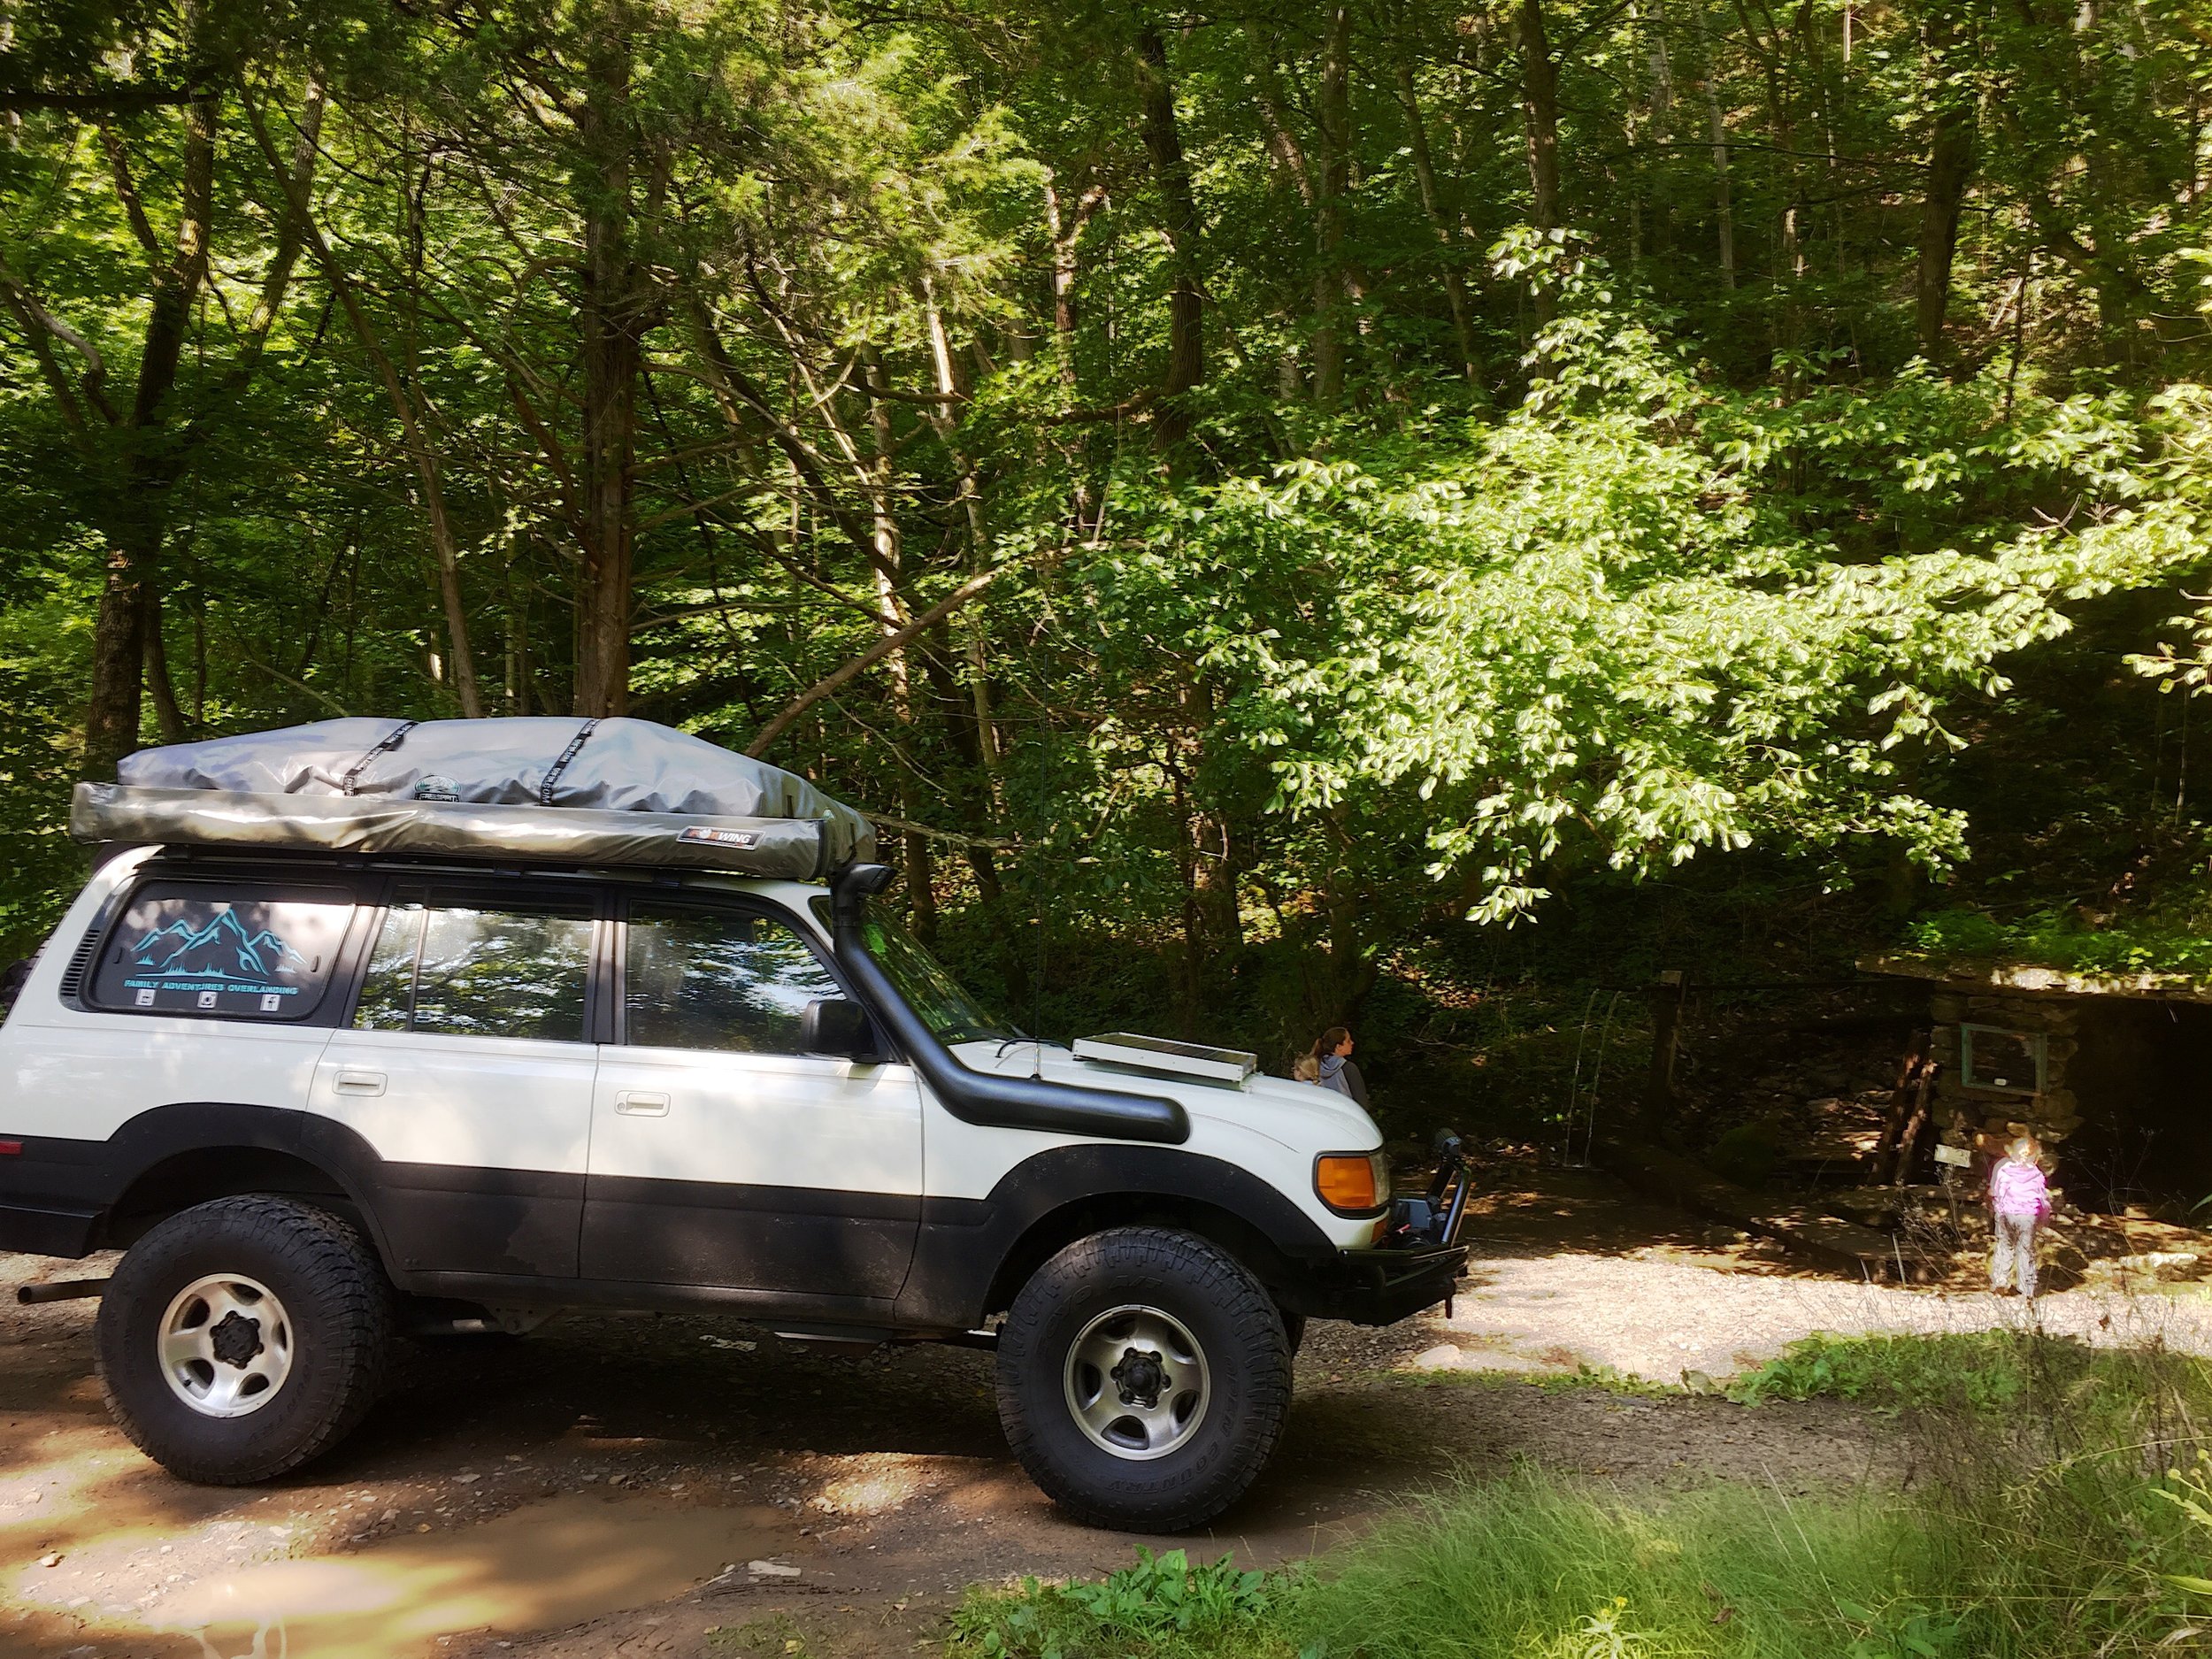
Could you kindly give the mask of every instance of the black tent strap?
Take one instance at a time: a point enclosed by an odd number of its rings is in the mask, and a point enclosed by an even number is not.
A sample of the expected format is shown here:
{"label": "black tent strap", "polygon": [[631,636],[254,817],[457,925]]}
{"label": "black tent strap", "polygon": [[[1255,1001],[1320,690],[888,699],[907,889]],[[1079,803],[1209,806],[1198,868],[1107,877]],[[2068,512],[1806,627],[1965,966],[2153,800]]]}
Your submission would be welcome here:
{"label": "black tent strap", "polygon": [[361,774],[378,757],[398,748],[405,736],[419,722],[411,719],[401,722],[388,734],[362,756],[342,776],[342,791],[348,797],[357,794],[357,781]]}
{"label": "black tent strap", "polygon": [[541,785],[538,796],[540,805],[549,806],[554,804],[554,793],[559,777],[573,759],[600,721],[598,718],[586,719],[572,740],[546,772]]}

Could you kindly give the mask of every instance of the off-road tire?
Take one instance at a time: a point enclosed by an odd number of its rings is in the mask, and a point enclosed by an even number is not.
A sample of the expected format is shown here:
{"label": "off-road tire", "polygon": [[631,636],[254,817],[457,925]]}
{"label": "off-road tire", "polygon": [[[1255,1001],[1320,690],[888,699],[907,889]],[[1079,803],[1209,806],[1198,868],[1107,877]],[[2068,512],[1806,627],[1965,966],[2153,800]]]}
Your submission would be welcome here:
{"label": "off-road tire", "polygon": [[[377,1397],[392,1347],[394,1295],[373,1252],[352,1226],[334,1215],[288,1198],[248,1194],[205,1202],[162,1221],[128,1249],[104,1292],[96,1329],[99,1371],[111,1413],[130,1440],[149,1456],[180,1479],[212,1486],[244,1485],[269,1479],[323,1454],[356,1426]],[[157,1344],[173,1300],[204,1276],[228,1274],[257,1281],[281,1302],[289,1324],[291,1368],[266,1402],[245,1416],[205,1417],[178,1396],[165,1378]]]}
{"label": "off-road tire", "polygon": [[[1202,1525],[1240,1497],[1266,1464],[1281,1434],[1292,1393],[1291,1351],[1282,1316],[1267,1292],[1237,1259],[1203,1238],[1169,1229],[1133,1227],[1102,1232],[1070,1244],[1040,1268],[1018,1293],[1001,1332],[997,1355],[997,1397],[1002,1424],[1013,1452],[1035,1483],[1072,1517],[1090,1525],[1170,1533]],[[1157,1310],[1182,1325],[1202,1349],[1209,1383],[1206,1407],[1187,1442],[1149,1461],[1130,1461],[1096,1445],[1080,1425],[1066,1394],[1070,1355],[1078,1338],[1099,1316],[1131,1304]]]}

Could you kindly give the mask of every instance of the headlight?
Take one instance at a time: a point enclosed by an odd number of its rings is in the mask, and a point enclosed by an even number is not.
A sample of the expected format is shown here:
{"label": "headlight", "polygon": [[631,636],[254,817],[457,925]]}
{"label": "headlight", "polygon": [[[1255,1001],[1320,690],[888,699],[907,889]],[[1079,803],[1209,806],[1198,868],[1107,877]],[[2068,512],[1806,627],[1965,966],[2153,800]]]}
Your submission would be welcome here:
{"label": "headlight", "polygon": [[1316,1160],[1314,1182],[1317,1194],[1329,1210],[1340,1215],[1365,1217],[1386,1207],[1391,1201],[1391,1173],[1387,1155],[1379,1148],[1371,1153],[1324,1154]]}

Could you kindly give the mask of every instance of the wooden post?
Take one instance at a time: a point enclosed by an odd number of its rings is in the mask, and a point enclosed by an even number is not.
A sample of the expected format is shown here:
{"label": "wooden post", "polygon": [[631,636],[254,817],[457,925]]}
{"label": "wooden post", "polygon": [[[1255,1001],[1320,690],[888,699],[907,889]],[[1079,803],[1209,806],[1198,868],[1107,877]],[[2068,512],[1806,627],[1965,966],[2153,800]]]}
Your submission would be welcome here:
{"label": "wooden post", "polygon": [[1916,1141],[1929,1118],[1929,1103],[1934,1080],[1939,1067],[1932,1058],[1920,1063],[1914,1085],[1912,1110],[1899,1140],[1890,1183],[1893,1187],[1905,1185],[1910,1169]]}
{"label": "wooden post", "polygon": [[1647,992],[1653,1017],[1653,1046],[1643,1111],[1643,1131],[1647,1137],[1656,1133],[1668,1110],[1674,1102],[1674,1079],[1678,1053],[1680,1019],[1687,992],[1686,975],[1681,971],[1664,971]]}
{"label": "wooden post", "polygon": [[1879,1139],[1868,1172],[1874,1181],[1882,1180],[1909,1116],[1914,1087],[1932,1045],[1932,1032],[1916,1032],[1909,1042],[1900,1069]]}

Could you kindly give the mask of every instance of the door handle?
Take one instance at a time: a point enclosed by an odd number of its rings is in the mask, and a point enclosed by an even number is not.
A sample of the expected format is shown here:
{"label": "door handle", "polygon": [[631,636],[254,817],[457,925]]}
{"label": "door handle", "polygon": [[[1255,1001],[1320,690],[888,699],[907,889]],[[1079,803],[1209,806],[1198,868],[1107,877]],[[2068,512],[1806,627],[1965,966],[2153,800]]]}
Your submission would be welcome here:
{"label": "door handle", "polygon": [[379,1096],[386,1091],[387,1077],[381,1072],[347,1070],[337,1072],[333,1084],[334,1093],[364,1096]]}
{"label": "door handle", "polygon": [[615,1096],[614,1110],[618,1114],[642,1116],[667,1116],[671,1102],[671,1097],[666,1093],[641,1090],[620,1090]]}

